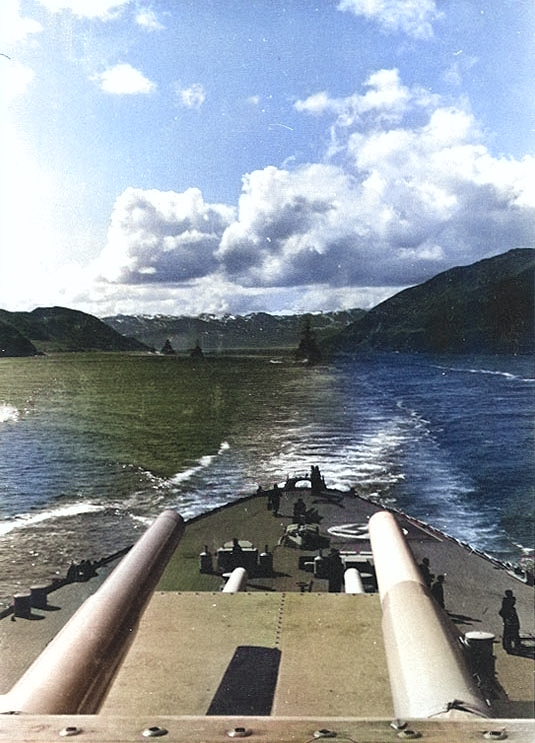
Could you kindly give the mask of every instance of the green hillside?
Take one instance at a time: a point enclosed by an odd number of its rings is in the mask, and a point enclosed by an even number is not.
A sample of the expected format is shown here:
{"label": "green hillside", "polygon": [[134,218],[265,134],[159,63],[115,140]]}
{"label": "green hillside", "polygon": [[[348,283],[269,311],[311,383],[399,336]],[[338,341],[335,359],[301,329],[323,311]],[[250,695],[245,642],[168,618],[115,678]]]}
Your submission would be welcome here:
{"label": "green hillside", "polygon": [[3,319],[3,313],[0,313],[0,322],[0,357],[13,357],[37,355],[39,350],[15,327]]}
{"label": "green hillside", "polygon": [[47,352],[100,351],[125,351],[148,350],[146,346],[134,339],[122,336],[103,322],[91,315],[78,311],[60,307],[38,308],[30,312],[10,312],[0,309],[0,356],[29,356]]}
{"label": "green hillside", "polygon": [[370,349],[425,352],[469,353],[531,353],[534,349],[534,305],[535,249],[516,249],[489,259],[483,260],[469,266],[453,268],[420,285],[405,290],[378,305],[338,335],[328,346],[331,352],[351,352]]}

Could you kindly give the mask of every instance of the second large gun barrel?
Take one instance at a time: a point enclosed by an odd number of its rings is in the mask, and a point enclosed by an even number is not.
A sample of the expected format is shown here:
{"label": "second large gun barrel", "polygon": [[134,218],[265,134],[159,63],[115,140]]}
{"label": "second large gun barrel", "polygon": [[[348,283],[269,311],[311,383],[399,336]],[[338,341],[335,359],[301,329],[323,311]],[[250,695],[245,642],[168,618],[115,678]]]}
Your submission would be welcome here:
{"label": "second large gun barrel", "polygon": [[489,710],[465,662],[459,637],[446,613],[437,604],[426,585],[393,515],[385,510],[373,515],[369,521],[369,530],[383,614],[383,635],[395,713],[401,719],[437,717],[457,718],[489,715]]}

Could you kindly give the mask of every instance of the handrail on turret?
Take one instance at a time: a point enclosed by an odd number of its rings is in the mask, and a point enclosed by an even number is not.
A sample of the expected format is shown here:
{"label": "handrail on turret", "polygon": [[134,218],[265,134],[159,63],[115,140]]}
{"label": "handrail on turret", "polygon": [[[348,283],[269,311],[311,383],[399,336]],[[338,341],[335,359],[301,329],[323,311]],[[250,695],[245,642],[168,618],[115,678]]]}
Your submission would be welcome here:
{"label": "handrail on turret", "polygon": [[0,697],[0,713],[21,712],[35,714],[92,714],[97,712],[105,697],[116,672],[130,645],[144,610],[160,578],[184,531],[184,521],[175,511],[166,510],[154,522],[93,595],[88,598],[7,694]]}

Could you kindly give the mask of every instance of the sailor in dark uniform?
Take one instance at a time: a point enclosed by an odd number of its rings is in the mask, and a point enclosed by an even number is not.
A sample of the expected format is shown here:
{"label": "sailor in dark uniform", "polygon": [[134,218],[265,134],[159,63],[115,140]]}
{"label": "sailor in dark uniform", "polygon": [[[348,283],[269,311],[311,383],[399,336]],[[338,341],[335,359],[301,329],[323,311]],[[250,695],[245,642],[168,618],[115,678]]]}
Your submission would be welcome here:
{"label": "sailor in dark uniform", "polygon": [[433,583],[431,587],[431,593],[439,605],[443,608],[445,607],[444,598],[444,591],[443,587],[444,579],[444,575],[438,575],[436,579]]}
{"label": "sailor in dark uniform", "polygon": [[332,547],[328,560],[328,592],[341,592],[342,588],[344,572],[344,566],[338,550]]}

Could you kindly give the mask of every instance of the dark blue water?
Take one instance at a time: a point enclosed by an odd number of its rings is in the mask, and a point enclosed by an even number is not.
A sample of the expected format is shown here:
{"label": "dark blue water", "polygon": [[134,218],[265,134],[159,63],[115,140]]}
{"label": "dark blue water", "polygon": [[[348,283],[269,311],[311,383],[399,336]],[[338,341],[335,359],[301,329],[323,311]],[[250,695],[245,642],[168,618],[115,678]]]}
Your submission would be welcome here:
{"label": "dark blue water", "polygon": [[382,365],[375,360],[346,367],[348,376],[368,390],[367,405],[375,398],[380,408],[385,433],[391,444],[391,470],[400,476],[392,492],[398,507],[477,547],[504,560],[518,560],[522,553],[532,551],[534,540],[535,469],[534,444],[534,384],[533,361],[527,358],[459,357],[437,359],[405,356],[401,362],[397,356],[384,356]]}
{"label": "dark blue water", "polygon": [[[133,463],[119,432],[139,424],[135,411],[98,409],[98,379],[93,370],[87,397],[80,397],[78,380],[58,366],[51,389],[41,390],[21,403],[13,385],[3,385],[0,416],[0,600],[26,584],[65,570],[71,559],[103,557],[130,543],[161,510],[172,506],[188,518],[291,475],[308,472],[312,463],[320,466],[328,485],[345,489],[353,486],[358,493],[399,508],[500,559],[517,562],[533,551],[535,462],[534,451],[535,378],[532,359],[521,357],[436,357],[384,354],[308,369],[256,361],[237,413],[224,420],[224,435],[216,447],[207,444],[203,455],[189,460],[184,442],[177,442],[176,467],[171,478]],[[149,420],[151,430],[138,432],[148,447],[172,449],[176,436],[171,424],[189,412],[176,403],[167,420]],[[220,408],[227,391],[214,389],[214,411]],[[161,361],[155,359],[150,379],[157,388]],[[241,368],[234,383],[246,382]],[[139,406],[150,403],[140,391]],[[265,383],[275,375],[275,390]]]}

